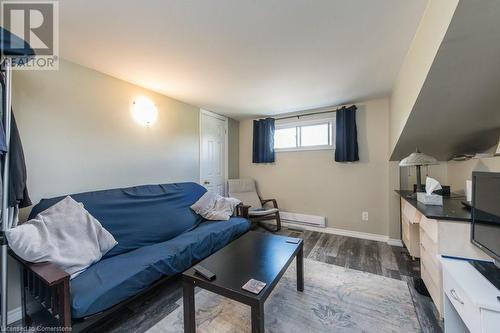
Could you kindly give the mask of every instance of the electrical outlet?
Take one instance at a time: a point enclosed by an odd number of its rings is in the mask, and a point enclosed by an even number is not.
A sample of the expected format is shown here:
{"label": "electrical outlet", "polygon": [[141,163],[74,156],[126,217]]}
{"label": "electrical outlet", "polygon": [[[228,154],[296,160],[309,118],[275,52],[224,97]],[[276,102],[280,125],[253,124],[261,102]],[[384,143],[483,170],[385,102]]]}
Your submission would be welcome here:
{"label": "electrical outlet", "polygon": [[362,220],[364,221],[368,221],[369,219],[369,217],[368,212],[364,211],[366,212],[362,212]]}

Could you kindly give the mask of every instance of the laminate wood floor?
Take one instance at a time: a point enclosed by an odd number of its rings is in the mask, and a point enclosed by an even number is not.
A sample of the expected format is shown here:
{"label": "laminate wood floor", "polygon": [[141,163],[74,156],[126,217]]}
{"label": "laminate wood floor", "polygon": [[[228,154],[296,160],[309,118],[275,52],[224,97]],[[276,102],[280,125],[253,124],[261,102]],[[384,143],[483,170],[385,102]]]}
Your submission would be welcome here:
{"label": "laminate wood floor", "polygon": [[[413,278],[419,276],[419,260],[413,261],[405,248],[389,245],[385,243],[317,232],[291,229],[284,227],[278,234],[294,237],[300,237],[304,239],[304,257],[326,263],[363,271],[405,281],[408,283],[419,321],[423,332],[442,332],[442,321],[439,320],[437,310],[430,298],[417,293],[413,284]],[[93,332],[144,332],[178,307],[175,302],[182,297],[182,289],[178,278],[167,282],[136,300],[100,326],[91,330]],[[258,232],[268,232],[259,227]]]}

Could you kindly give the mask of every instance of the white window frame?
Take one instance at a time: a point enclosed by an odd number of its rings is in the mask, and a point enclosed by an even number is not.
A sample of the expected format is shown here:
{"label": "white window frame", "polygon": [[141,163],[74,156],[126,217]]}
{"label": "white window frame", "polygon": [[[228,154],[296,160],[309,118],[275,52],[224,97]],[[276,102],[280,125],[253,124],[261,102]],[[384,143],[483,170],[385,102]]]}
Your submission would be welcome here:
{"label": "white window frame", "polygon": [[[275,152],[290,152],[301,151],[324,150],[335,150],[335,125],[336,119],[335,115],[327,117],[312,119],[303,119],[288,121],[278,122],[275,126],[275,130],[282,129],[291,128],[295,127],[297,132],[296,139],[296,147],[286,148],[275,148]],[[308,126],[315,125],[329,123],[329,137],[330,145],[323,145],[309,146],[301,147],[301,137],[300,128],[303,126]]]}

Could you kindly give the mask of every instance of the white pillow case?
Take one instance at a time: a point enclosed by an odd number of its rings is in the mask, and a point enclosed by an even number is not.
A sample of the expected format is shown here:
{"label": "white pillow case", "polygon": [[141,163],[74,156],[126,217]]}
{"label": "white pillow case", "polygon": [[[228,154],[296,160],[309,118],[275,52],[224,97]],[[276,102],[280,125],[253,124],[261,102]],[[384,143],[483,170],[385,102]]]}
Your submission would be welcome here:
{"label": "white pillow case", "polygon": [[223,197],[216,193],[208,191],[195,203],[191,207],[195,212],[203,217],[208,220],[228,220],[233,213],[235,208],[241,201],[237,199],[233,198],[229,198]]}
{"label": "white pillow case", "polygon": [[10,248],[20,257],[24,260],[35,263],[42,262],[52,262],[68,273],[74,278],[92,264],[100,260],[104,254],[114,247],[117,243],[113,236],[80,204],[67,195],[67,197],[39,214],[35,218],[7,231],[6,235]]}

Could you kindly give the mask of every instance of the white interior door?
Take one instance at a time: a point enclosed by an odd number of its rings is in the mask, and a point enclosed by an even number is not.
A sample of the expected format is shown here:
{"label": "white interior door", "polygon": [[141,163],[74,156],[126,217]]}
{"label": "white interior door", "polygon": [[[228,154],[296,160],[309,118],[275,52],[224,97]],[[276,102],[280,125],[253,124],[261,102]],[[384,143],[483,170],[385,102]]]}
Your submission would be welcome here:
{"label": "white interior door", "polygon": [[225,195],[225,185],[227,178],[227,118],[201,109],[200,116],[200,183],[210,191],[216,192],[221,195]]}

